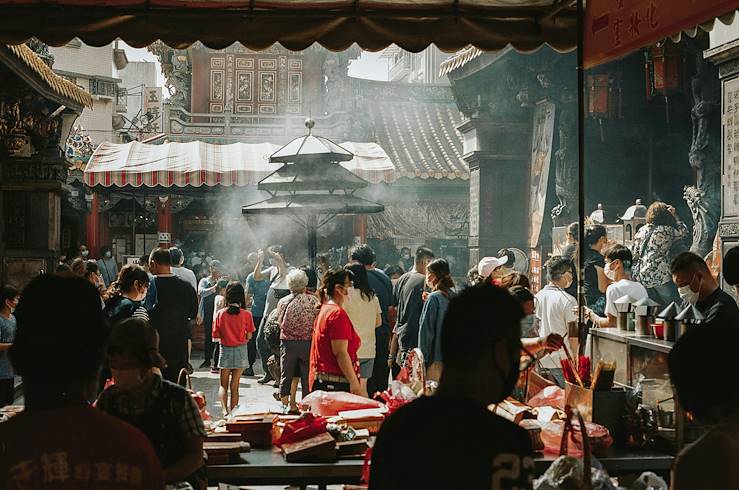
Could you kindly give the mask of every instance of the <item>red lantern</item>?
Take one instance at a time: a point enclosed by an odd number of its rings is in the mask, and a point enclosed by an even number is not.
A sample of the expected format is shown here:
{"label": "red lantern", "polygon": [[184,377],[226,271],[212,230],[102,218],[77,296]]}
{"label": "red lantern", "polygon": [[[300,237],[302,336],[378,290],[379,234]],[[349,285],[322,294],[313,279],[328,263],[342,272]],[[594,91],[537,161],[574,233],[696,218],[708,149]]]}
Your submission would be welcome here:
{"label": "red lantern", "polygon": [[651,98],[657,95],[661,95],[665,96],[682,88],[683,71],[684,59],[682,55],[677,49],[674,44],[668,43],[661,46],[653,46],[647,49],[647,63],[646,68],[648,85],[647,86],[647,97]]}
{"label": "red lantern", "polygon": [[666,41],[666,43],[648,48],[645,54],[646,93],[648,101],[657,96],[664,96],[666,119],[669,123],[669,95],[683,89],[685,60],[677,45]]}
{"label": "red lantern", "polygon": [[591,117],[606,117],[609,112],[609,78],[607,74],[598,74],[594,75],[589,75],[587,80],[588,90],[588,115]]}

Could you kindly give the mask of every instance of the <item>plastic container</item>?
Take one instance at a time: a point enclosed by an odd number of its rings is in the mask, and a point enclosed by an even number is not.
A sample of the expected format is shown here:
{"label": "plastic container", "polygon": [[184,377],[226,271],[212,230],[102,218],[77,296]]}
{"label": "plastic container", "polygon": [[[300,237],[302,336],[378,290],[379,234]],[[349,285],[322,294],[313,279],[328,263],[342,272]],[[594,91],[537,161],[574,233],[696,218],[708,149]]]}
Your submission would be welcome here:
{"label": "plastic container", "polygon": [[655,337],[659,339],[664,339],[664,331],[665,331],[663,322],[660,322],[656,323],[652,323],[651,326],[654,337]]}

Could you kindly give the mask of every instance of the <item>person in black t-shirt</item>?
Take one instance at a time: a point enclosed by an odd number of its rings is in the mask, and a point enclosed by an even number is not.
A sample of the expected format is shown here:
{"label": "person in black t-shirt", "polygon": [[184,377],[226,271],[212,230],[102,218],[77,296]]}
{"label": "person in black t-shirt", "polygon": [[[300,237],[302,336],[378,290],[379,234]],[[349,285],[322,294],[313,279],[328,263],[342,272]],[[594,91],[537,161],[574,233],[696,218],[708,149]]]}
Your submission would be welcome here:
{"label": "person in black t-shirt", "polygon": [[391,341],[390,354],[388,358],[389,368],[396,361],[401,367],[409,350],[418,347],[418,337],[420,316],[423,308],[423,292],[425,284],[426,265],[436,257],[430,249],[420,246],[416,251],[413,269],[403,274],[394,287],[393,294],[393,306],[397,306],[397,318]]}
{"label": "person in black t-shirt", "polygon": [[196,293],[190,284],[171,273],[171,256],[168,249],[158,248],[150,254],[150,271],[156,276],[153,281],[156,293],[156,300],[146,302],[153,307],[149,312],[151,325],[158,331],[160,338],[160,352],[167,363],[167,367],[161,371],[164,379],[175,382],[181,369],[187,367],[188,361],[188,350],[187,343],[190,336],[191,323],[196,319],[198,306]]}
{"label": "person in black t-shirt", "polygon": [[736,246],[727,251],[722,261],[723,268],[722,272],[724,278],[727,283],[735,288],[736,294],[739,297],[739,246]]}
{"label": "person in black t-shirt", "polygon": [[601,225],[592,225],[585,228],[584,241],[584,264],[583,289],[586,301],[586,306],[598,315],[605,316],[606,298],[605,293],[610,282],[605,273],[605,260],[602,253],[608,243],[607,232],[606,228]]}
{"label": "person in black t-shirt", "polygon": [[736,325],[739,329],[739,308],[733,298],[727,293],[721,289],[711,273],[705,261],[699,256],[691,252],[684,252],[676,257],[671,265],[672,276],[684,305],[693,304],[705,317],[704,323],[709,324],[714,323]]}
{"label": "person in black t-shirt", "polygon": [[518,378],[521,347],[519,332],[523,312],[519,304],[505,289],[484,285],[467,288],[457,296],[451,299],[442,334],[442,347],[444,368],[436,395],[417,399],[388,417],[381,428],[373,448],[369,488],[387,490],[413,488],[436,489],[530,489],[534,467],[530,438],[525,430],[489,411],[487,406],[501,401],[512,391]]}

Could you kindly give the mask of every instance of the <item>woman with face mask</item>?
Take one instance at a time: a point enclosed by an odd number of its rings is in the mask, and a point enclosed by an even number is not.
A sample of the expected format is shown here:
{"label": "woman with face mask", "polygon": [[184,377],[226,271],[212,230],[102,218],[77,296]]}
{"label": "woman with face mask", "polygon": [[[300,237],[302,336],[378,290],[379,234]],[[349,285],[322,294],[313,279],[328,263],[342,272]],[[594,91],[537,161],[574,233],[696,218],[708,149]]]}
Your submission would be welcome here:
{"label": "woman with face mask", "polygon": [[116,261],[113,257],[110,247],[105,246],[101,248],[101,253],[102,257],[97,261],[98,268],[102,277],[105,287],[109,287],[112,282],[115,281],[118,274],[118,266]]}
{"label": "woman with face mask", "polygon": [[605,261],[602,253],[608,243],[606,228],[601,225],[592,225],[585,228],[584,245],[585,243],[584,260],[584,265],[583,288],[585,294],[586,306],[596,314],[601,316],[605,314],[606,301],[605,294],[610,281],[605,274]]}
{"label": "woman with face mask", "polygon": [[361,341],[343,307],[353,286],[353,273],[345,269],[332,269],[325,274],[319,291],[320,309],[314,325],[311,347],[309,379],[311,390],[336,391],[345,391],[362,396],[362,389],[358,374],[359,368],[357,354]]}
{"label": "woman with face mask", "polygon": [[203,444],[206,434],[197,404],[192,397],[182,386],[163,379],[158,372],[166,366],[166,361],[159,352],[159,337],[157,331],[143,320],[130,318],[112,326],[108,347],[108,359],[115,383],[100,394],[96,404],[97,408],[134,426],[146,435],[159,458],[167,483],[175,484],[186,481],[196,490],[207,489],[203,451]]}
{"label": "woman with face mask", "polygon": [[110,286],[104,297],[105,305],[104,311],[113,324],[128,318],[137,318],[149,321],[147,312],[142,303],[147,293],[149,285],[149,276],[143,268],[137,265],[127,264],[121,270],[117,278]]}
{"label": "woman with face mask", "polygon": [[8,357],[8,351],[12,346],[15,339],[16,327],[16,320],[13,314],[19,299],[19,291],[11,286],[7,285],[0,288],[0,408],[14,402],[14,374],[12,366]]}
{"label": "woman with face mask", "polygon": [[444,321],[448,307],[455,285],[450,273],[449,265],[446,260],[439,258],[429,263],[426,270],[426,283],[432,290],[424,303],[419,322],[419,347],[423,353],[426,366],[426,379],[439,381],[443,367],[442,358],[441,339]]}

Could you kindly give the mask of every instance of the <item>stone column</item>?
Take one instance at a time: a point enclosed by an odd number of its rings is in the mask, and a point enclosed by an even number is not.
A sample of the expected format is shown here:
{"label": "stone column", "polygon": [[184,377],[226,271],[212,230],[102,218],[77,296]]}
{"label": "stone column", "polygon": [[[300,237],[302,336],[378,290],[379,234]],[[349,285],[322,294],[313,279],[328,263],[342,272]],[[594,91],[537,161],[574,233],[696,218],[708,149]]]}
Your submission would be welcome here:
{"label": "stone column", "polygon": [[97,193],[93,191],[92,197],[89,203],[90,208],[86,218],[86,242],[91,257],[97,257],[99,250],[99,197]]}
{"label": "stone column", "polygon": [[691,111],[692,127],[692,139],[689,157],[689,161],[696,174],[696,186],[685,186],[684,197],[691,210],[694,223],[691,251],[705,257],[712,249],[721,213],[721,120],[720,105],[721,101],[720,86],[715,67],[704,60],[702,50],[696,53],[696,73],[691,81],[693,107]]}
{"label": "stone column", "polygon": [[171,235],[172,229],[171,201],[168,196],[159,196],[157,200],[157,228],[158,234],[166,234],[170,238],[166,241],[160,240],[158,244],[161,247],[170,247],[172,239]]}
{"label": "stone column", "polygon": [[530,124],[527,118],[523,120],[500,120],[491,115],[475,114],[456,128],[463,134],[465,159],[470,169],[470,234],[469,239],[470,267],[474,266],[482,257],[496,254],[499,249],[506,247],[515,247],[527,250],[529,191],[528,193],[529,170]]}
{"label": "stone column", "polygon": [[[718,66],[718,75],[722,96],[722,107],[720,111],[722,128],[721,129],[722,139],[720,143],[721,157],[721,213],[718,233],[720,240],[720,248],[715,248],[713,253],[723,256],[730,248],[739,245],[739,45],[735,43],[726,43],[705,52],[706,58]],[[727,291],[733,292],[734,288],[723,285]]]}

